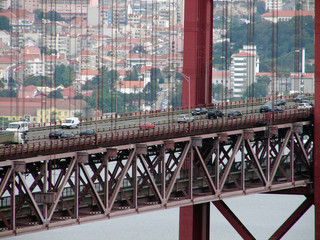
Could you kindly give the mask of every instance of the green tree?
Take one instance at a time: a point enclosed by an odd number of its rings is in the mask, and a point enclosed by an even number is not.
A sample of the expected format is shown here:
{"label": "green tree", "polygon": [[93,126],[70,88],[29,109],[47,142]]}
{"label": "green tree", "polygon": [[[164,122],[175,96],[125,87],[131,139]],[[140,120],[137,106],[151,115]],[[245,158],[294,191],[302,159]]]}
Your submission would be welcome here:
{"label": "green tree", "polygon": [[266,11],[265,6],[266,8],[265,3],[264,1],[258,1],[257,4],[257,13],[260,15],[264,14]]}
{"label": "green tree", "polygon": [[17,95],[16,91],[15,91],[12,89],[5,89],[1,91],[0,92],[0,97],[10,97],[14,98],[18,96]]}
{"label": "green tree", "polygon": [[5,79],[3,78],[1,79],[0,80],[0,89],[4,88],[5,84],[4,85]]}
{"label": "green tree", "polygon": [[213,99],[218,100],[222,100],[226,89],[222,84],[213,84],[212,87],[212,93]]}
{"label": "green tree", "polygon": [[126,75],[124,80],[127,81],[137,81],[139,80],[138,75],[135,71],[129,71],[131,70],[127,71],[126,70]]}
{"label": "green tree", "polygon": [[14,78],[10,77],[8,79],[8,88],[10,89],[18,87],[17,86],[16,82],[15,82]]}
{"label": "green tree", "polygon": [[161,71],[159,68],[153,68],[149,71],[151,71],[151,81],[157,81],[158,83],[162,82],[163,83],[164,81]]}
{"label": "green tree", "polygon": [[4,16],[0,16],[0,30],[3,30],[10,31],[10,21],[8,17]]}
{"label": "green tree", "polygon": [[26,78],[24,82],[24,86],[31,86],[29,85],[38,86],[46,86],[51,87],[51,82],[49,77],[45,76],[31,76],[33,77]]}
{"label": "green tree", "polygon": [[271,81],[270,80],[268,77],[258,77],[257,81],[256,83],[252,83],[244,92],[243,95],[243,99],[248,98],[255,97],[259,98],[264,97],[268,94],[268,87]]}
{"label": "green tree", "polygon": [[46,18],[47,19],[51,21],[61,21],[65,20],[61,17],[60,13],[59,13],[55,11],[51,11],[47,12],[45,16]]}
{"label": "green tree", "polygon": [[75,75],[75,72],[73,68],[69,66],[67,66],[67,67],[63,64],[56,66],[54,77],[55,81],[54,82],[54,86],[57,86],[55,87],[62,85],[65,87],[67,87],[71,86]]}
{"label": "green tree", "polygon": [[35,9],[33,12],[35,16],[35,20],[37,21],[41,21],[44,17],[44,14],[42,10],[40,9]]}

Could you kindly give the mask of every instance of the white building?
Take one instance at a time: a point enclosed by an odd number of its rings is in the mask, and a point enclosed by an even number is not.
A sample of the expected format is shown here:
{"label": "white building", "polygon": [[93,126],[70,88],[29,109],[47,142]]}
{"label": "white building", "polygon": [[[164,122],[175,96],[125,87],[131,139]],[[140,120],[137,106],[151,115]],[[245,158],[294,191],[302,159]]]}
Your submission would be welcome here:
{"label": "white building", "polygon": [[256,46],[245,45],[242,50],[238,53],[232,55],[231,64],[231,84],[229,91],[233,90],[233,93],[230,94],[235,98],[241,98],[244,92],[250,85],[256,81],[256,73],[258,58],[256,52]]}
{"label": "white building", "polygon": [[277,11],[282,10],[282,0],[266,0],[266,9],[270,11]]}

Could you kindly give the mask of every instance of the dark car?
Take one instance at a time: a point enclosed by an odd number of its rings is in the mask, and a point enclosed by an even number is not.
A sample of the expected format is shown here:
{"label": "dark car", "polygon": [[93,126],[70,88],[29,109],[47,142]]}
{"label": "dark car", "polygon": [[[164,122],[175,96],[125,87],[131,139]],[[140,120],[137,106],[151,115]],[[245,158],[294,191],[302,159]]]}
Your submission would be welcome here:
{"label": "dark car", "polygon": [[260,107],[259,112],[261,113],[270,112],[272,107],[273,106],[268,105],[264,105]]}
{"label": "dark car", "polygon": [[279,106],[274,106],[273,110],[272,107],[273,106],[267,105],[263,105],[262,107],[261,105],[259,112],[260,110],[260,113],[270,112],[274,112],[272,111],[277,112],[284,111],[284,109]]}
{"label": "dark car", "polygon": [[238,117],[242,116],[242,113],[239,111],[232,111],[228,113],[228,118],[231,118]]}
{"label": "dark car", "polygon": [[80,136],[86,136],[95,135],[96,134],[94,130],[90,129],[86,130],[80,132]]}
{"label": "dark car", "polygon": [[63,134],[65,133],[61,130],[56,130],[49,133],[49,139],[60,139],[62,135]]}
{"label": "dark car", "polygon": [[296,96],[294,101],[297,103],[300,103],[304,100],[308,100],[308,97],[305,95],[298,95],[297,98]]}
{"label": "dark car", "polygon": [[193,111],[192,112],[193,117],[195,115],[200,115],[207,114],[208,110],[205,108],[195,108],[195,110]]}
{"label": "dark car", "polygon": [[62,138],[73,138],[76,136],[72,133],[64,133],[59,137]]}
{"label": "dark car", "polygon": [[207,118],[210,119],[216,119],[220,117],[221,118],[225,115],[221,112],[223,111],[217,110],[210,110],[209,112],[208,110]]}

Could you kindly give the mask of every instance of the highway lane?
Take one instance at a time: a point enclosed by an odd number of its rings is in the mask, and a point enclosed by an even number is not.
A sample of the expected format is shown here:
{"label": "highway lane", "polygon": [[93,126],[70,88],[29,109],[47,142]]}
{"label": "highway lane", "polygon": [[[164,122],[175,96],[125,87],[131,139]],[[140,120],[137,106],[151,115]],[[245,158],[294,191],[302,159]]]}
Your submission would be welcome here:
{"label": "highway lane", "polygon": [[[188,112],[188,110],[182,111],[163,112],[153,115],[148,115],[148,114],[130,117],[112,118],[114,119],[97,120],[97,126],[98,134],[113,131],[117,131],[131,129],[137,129],[139,125],[145,123],[146,121],[151,122],[157,126],[161,126],[171,124],[171,125],[176,124],[177,115]],[[43,128],[35,128],[30,130],[27,135],[28,142],[37,142],[42,141],[46,139],[49,140],[48,137],[50,132],[61,128],[60,125]],[[235,109],[240,111],[244,114],[259,113],[259,109],[261,105],[255,105],[248,103],[247,105],[243,105],[240,107],[236,107],[228,109],[221,109],[226,116],[228,112]],[[86,122],[82,122],[79,128],[75,129],[62,129],[66,133],[73,133],[77,138],[81,131],[89,129],[96,130],[96,121],[91,121],[90,123]],[[295,109],[297,105],[293,102],[287,102],[286,106],[281,106],[285,109]],[[201,115],[199,116],[195,116],[195,120],[205,119],[207,115]]]}

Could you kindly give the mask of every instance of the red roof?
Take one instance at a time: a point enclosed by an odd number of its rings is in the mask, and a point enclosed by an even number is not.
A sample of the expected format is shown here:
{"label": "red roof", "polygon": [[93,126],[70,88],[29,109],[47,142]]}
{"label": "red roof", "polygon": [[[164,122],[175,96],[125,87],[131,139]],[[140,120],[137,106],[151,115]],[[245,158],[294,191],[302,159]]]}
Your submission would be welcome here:
{"label": "red roof", "polygon": [[99,71],[95,70],[87,69],[85,69],[81,71],[80,75],[99,75]]}
{"label": "red roof", "polygon": [[63,98],[74,98],[76,96],[76,92],[72,86],[69,87],[65,88],[61,91],[61,92],[63,96]]}
{"label": "red roof", "polygon": [[228,77],[230,76],[230,73],[228,72],[212,72],[212,77],[218,78],[221,77],[219,78]]}
{"label": "red roof", "polygon": [[273,11],[271,12],[266,13],[260,16],[263,17],[287,17],[304,16],[314,16],[314,12],[312,11],[276,11],[278,12]]}
{"label": "red roof", "polygon": [[117,84],[117,88],[133,88],[135,87],[140,88],[144,88],[144,82],[142,81],[123,81],[119,82],[118,80]]}
{"label": "red roof", "polygon": [[255,54],[253,54],[246,52],[242,52],[238,53],[232,55],[234,56],[240,57],[245,56],[246,57],[255,56]]}

